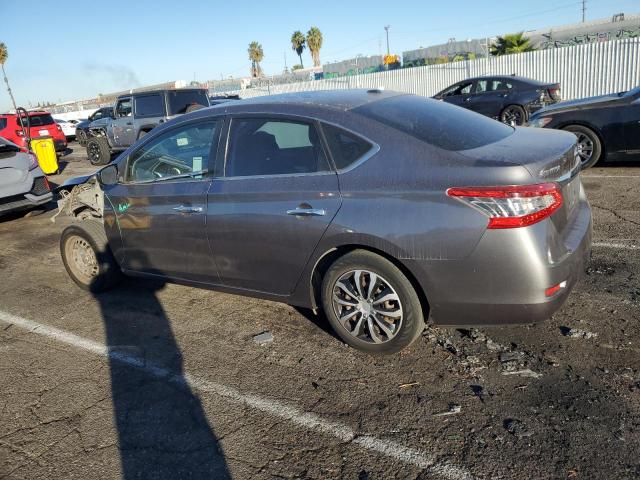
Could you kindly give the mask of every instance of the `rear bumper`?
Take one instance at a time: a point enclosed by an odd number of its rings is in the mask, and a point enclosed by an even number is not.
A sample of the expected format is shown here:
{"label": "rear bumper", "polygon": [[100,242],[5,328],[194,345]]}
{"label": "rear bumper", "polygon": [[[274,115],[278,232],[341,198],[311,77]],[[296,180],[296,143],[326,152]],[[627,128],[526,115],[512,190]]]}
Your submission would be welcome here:
{"label": "rear bumper", "polygon": [[56,140],[58,139],[54,140],[55,150],[58,151],[62,151],[66,150],[67,146],[67,141],[65,140]]}
{"label": "rear bumper", "polygon": [[[582,274],[590,255],[592,228],[591,211],[584,196],[577,207],[578,211],[570,224],[564,230],[561,238],[550,218],[529,227],[506,230],[487,230],[472,254],[464,259],[452,261],[412,261],[415,265],[408,265],[412,270],[421,272],[422,278],[418,279],[425,289],[433,322],[439,325],[457,326],[532,323],[547,319],[562,306]],[[567,285],[554,295],[547,297],[544,290],[565,281]]]}

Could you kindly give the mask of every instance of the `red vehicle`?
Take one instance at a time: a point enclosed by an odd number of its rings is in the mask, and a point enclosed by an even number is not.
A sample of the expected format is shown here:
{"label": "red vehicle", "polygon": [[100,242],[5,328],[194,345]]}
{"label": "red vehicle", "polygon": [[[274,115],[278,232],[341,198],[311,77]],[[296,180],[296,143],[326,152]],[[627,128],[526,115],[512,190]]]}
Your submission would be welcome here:
{"label": "red vehicle", "polygon": [[[27,133],[31,139],[46,136],[51,136],[54,141],[56,151],[62,151],[66,149],[67,145],[67,140],[60,126],[56,124],[52,117],[48,112],[42,111],[33,111],[28,113],[31,127]],[[27,123],[26,119],[19,120],[17,114],[0,114],[0,137],[10,141],[22,148],[26,147],[25,137],[22,126],[20,122],[24,122],[24,130],[27,131]]]}

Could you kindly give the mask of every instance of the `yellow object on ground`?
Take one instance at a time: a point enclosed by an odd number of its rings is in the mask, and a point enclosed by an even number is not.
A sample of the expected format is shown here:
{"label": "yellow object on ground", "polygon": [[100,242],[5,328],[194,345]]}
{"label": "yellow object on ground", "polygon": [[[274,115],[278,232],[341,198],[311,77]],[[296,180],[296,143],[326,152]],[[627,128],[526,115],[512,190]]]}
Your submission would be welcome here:
{"label": "yellow object on ground", "polygon": [[42,171],[47,175],[57,173],[59,169],[55,147],[52,137],[40,137],[31,140],[31,148],[37,158]]}

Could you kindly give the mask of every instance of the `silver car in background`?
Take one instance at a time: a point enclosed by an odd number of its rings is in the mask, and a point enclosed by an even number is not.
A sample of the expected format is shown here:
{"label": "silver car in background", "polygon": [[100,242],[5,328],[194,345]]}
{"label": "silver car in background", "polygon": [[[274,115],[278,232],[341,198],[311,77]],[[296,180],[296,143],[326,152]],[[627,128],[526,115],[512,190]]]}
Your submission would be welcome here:
{"label": "silver car in background", "polygon": [[0,215],[11,212],[29,209],[49,202],[53,197],[46,177],[40,168],[37,159],[33,154],[22,151],[18,146],[0,136]]}

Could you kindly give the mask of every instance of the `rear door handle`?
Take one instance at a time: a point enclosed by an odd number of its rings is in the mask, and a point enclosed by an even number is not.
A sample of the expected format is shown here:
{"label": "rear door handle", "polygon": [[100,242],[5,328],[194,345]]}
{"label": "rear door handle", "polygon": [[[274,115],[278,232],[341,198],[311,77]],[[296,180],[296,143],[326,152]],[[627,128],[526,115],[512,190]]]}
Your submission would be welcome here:
{"label": "rear door handle", "polygon": [[287,215],[302,216],[324,216],[327,212],[323,209],[303,208],[299,207],[297,208],[286,211]]}
{"label": "rear door handle", "polygon": [[172,209],[174,210],[181,213],[200,213],[204,210],[203,209],[202,207],[191,207],[183,205],[179,206]]}

